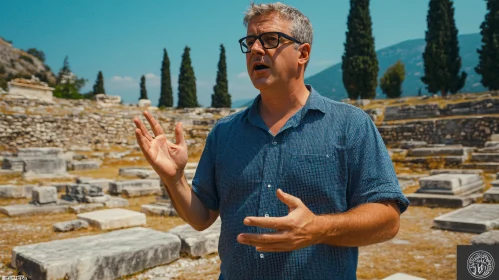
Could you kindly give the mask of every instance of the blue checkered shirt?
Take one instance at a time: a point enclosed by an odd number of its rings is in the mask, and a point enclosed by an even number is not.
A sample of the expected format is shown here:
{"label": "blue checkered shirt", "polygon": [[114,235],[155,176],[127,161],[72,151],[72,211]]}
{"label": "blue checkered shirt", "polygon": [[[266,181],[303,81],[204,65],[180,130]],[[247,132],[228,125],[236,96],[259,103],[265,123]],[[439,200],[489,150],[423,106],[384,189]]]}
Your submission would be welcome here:
{"label": "blue checkered shirt", "polygon": [[356,279],[358,256],[358,247],[339,247],[323,244],[315,245],[290,252],[265,253],[256,251],[255,247],[238,243],[236,239],[240,233],[263,233],[273,231],[269,229],[245,226],[242,221],[249,216],[264,216],[279,217],[288,215],[288,207],[276,197],[277,188],[299,198],[314,214],[342,213],[364,203],[386,200],[395,200],[403,213],[409,204],[401,190],[389,154],[375,125],[364,111],[351,105],[331,100],[320,95],[311,87],[306,85],[311,93],[304,107],[291,117],[274,137],[258,113],[258,107],[261,97],[257,96],[251,106],[242,111],[220,119],[209,133],[192,185],[194,192],[207,208],[220,211],[222,225],[218,248],[221,261],[221,279]]}

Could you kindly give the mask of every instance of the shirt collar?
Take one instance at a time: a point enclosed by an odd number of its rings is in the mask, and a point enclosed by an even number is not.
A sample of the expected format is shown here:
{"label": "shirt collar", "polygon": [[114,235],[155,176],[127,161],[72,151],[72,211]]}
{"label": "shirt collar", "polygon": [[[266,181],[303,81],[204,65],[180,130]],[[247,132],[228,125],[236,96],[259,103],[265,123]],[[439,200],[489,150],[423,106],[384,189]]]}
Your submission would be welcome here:
{"label": "shirt collar", "polygon": [[[309,110],[316,110],[325,113],[325,103],[322,96],[310,85],[305,85],[308,90],[309,90],[310,94],[307,100],[305,105],[295,114],[281,130],[282,130],[290,126],[296,127],[300,122]],[[247,116],[248,120],[254,125],[266,130],[268,129],[260,116],[258,111],[259,105],[261,101],[261,95],[259,94],[254,100],[252,104],[250,105],[249,112]]]}

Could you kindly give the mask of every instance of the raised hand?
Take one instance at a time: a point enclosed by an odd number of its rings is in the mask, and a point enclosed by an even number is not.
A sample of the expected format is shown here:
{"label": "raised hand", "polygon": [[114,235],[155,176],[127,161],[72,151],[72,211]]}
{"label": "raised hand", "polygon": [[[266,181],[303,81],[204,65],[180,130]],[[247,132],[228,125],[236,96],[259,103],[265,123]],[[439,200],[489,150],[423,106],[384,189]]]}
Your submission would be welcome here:
{"label": "raised hand", "polygon": [[146,111],[143,114],[149,123],[155,136],[151,136],[144,125],[138,117],[134,118],[134,122],[137,128],[136,128],[135,132],[138,143],[146,159],[156,172],[161,176],[173,181],[180,180],[183,175],[183,171],[188,160],[187,145],[184,139],[182,127],[182,123],[177,123],[175,129],[176,143],[169,142],[160,125],[151,114],[150,112]]}

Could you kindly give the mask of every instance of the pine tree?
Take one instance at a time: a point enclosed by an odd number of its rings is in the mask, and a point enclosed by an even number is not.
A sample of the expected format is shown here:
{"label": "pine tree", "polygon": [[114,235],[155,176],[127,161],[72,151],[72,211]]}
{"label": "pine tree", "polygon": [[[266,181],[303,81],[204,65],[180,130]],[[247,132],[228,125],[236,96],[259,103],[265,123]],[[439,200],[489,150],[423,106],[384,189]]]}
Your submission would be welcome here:
{"label": "pine tree", "polygon": [[221,52],[220,53],[220,57],[218,65],[218,69],[216,81],[216,85],[214,87],[214,94],[212,94],[212,100],[211,107],[218,108],[231,108],[231,97],[228,91],[227,67],[226,64],[225,49],[222,43],[220,47]]}
{"label": "pine tree", "polygon": [[389,98],[397,98],[401,96],[402,92],[402,84],[405,78],[405,67],[403,63],[399,59],[399,61],[387,69],[383,76],[380,80],[380,87],[385,95]]}
{"label": "pine tree", "polygon": [[60,84],[64,76],[66,76],[70,74],[71,72],[68,59],[68,56],[66,56],[63,63],[63,66],[60,70],[57,77],[56,82],[58,84]]}
{"label": "pine tree", "polygon": [[190,52],[190,47],[186,46],[183,53],[178,82],[178,108],[198,107],[197,97],[196,92],[196,80],[193,69],[191,65]]}
{"label": "pine tree", "polygon": [[427,18],[426,45],[423,55],[425,76],[420,79],[427,85],[427,90],[432,93],[437,93],[440,91],[444,98],[448,92],[454,93],[458,92],[464,85],[467,75],[464,71],[459,73],[461,66],[461,59],[459,52],[458,31],[455,24],[453,3],[449,0],[430,0]]}
{"label": "pine tree", "polygon": [[487,8],[488,12],[485,17],[485,18],[480,27],[481,28],[482,42],[482,48],[477,50],[479,57],[479,63],[475,70],[475,71],[482,76],[481,81],[482,85],[490,90],[499,90],[499,80],[498,76],[499,70],[499,17],[497,16],[499,13],[499,1],[495,0],[487,0]]}
{"label": "pine tree", "polygon": [[97,77],[97,78],[93,87],[93,93],[94,95],[99,94],[105,94],[104,84],[104,80],[103,75],[101,71],[99,71]]}
{"label": "pine tree", "polygon": [[140,96],[139,100],[144,99],[148,99],[146,87],[146,80],[144,75],[141,76],[140,87]]}
{"label": "pine tree", "polygon": [[346,42],[344,43],[345,49],[342,58],[343,83],[350,99],[373,99],[376,95],[377,82],[379,67],[377,57],[375,50],[374,38],[372,35],[372,24],[369,7],[369,0],[350,0],[350,10],[347,22],[348,29],[346,33]]}
{"label": "pine tree", "polygon": [[158,107],[173,107],[173,94],[171,82],[170,67],[170,63],[166,49],[164,49],[164,51],[161,72],[161,85],[160,96],[158,104]]}

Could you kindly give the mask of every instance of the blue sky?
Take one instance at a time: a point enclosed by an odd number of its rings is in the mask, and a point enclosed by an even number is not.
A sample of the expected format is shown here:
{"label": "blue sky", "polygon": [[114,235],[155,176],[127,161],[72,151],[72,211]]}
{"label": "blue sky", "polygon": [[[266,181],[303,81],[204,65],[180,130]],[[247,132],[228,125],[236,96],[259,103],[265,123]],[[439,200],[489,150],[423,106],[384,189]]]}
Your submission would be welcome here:
{"label": "blue sky", "polygon": [[[0,19],[0,36],[13,42],[14,47],[26,50],[32,47],[44,51],[47,63],[56,74],[61,67],[65,56],[69,56],[70,67],[75,74],[88,80],[82,92],[91,90],[99,70],[104,72],[106,94],[121,95],[125,103],[136,103],[138,99],[140,75],[145,75],[149,99],[157,106],[159,95],[160,72],[163,48],[167,49],[171,64],[172,85],[175,105],[177,101],[178,77],[182,53],[186,45],[191,48],[191,59],[197,81],[197,100],[204,106],[210,106],[215,82],[221,43],[226,47],[229,89],[233,101],[254,98],[258,93],[253,87],[246,72],[245,57],[241,52],[237,41],[247,33],[242,21],[244,12],[250,4],[249,0],[176,1],[166,0],[73,0],[69,1],[59,0],[0,0],[2,15]],[[311,20],[314,30],[314,39],[310,61],[306,74],[306,78],[342,60],[349,4],[348,0],[284,0],[280,1],[299,9]],[[370,6],[376,50],[409,39],[424,38],[428,0],[372,0]],[[486,12],[486,0],[454,0],[456,24],[460,34],[477,33]]]}

